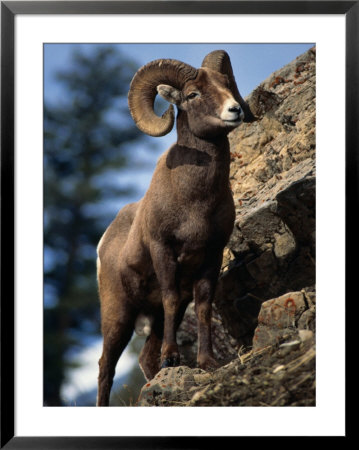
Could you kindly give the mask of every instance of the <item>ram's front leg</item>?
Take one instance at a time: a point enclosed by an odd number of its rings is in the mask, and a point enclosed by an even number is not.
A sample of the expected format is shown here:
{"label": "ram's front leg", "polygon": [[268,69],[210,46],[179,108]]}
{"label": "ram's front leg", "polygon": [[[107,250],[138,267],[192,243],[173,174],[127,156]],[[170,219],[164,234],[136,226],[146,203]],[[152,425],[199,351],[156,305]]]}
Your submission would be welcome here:
{"label": "ram's front leg", "polygon": [[176,330],[177,317],[179,313],[179,297],[177,292],[170,290],[163,292],[164,322],[164,332],[161,353],[161,368],[168,367],[174,367],[180,365],[180,356],[178,346],[176,340]]}
{"label": "ram's front leg", "polygon": [[211,257],[206,258],[207,263],[205,267],[202,268],[200,275],[194,283],[194,292],[195,308],[198,325],[198,343],[197,362],[199,367],[205,370],[214,369],[219,366],[214,357],[213,350],[211,329],[212,309],[212,305],[219,272],[222,260],[222,252],[217,252],[217,258],[212,253]]}
{"label": "ram's front leg", "polygon": [[179,291],[176,278],[178,267],[177,261],[172,250],[163,244],[156,242],[151,244],[151,255],[154,268],[161,289],[164,314],[164,322],[163,339],[161,351],[161,367],[173,367],[179,365],[180,361],[178,346],[176,342],[176,334],[178,321],[178,317],[181,312]]}

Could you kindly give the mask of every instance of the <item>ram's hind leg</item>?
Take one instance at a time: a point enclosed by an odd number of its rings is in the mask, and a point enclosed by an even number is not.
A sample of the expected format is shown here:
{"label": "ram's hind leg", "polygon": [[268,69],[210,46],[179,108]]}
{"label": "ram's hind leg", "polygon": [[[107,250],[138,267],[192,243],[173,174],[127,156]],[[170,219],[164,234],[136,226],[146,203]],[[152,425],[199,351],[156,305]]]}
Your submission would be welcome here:
{"label": "ram's hind leg", "polygon": [[109,406],[110,393],[114,378],[116,365],[123,351],[126,347],[133,333],[136,313],[128,301],[121,301],[117,298],[105,303],[102,308],[102,322],[103,344],[103,351],[99,363],[98,391],[97,402],[97,406]]}
{"label": "ram's hind leg", "polygon": [[160,355],[163,336],[163,310],[160,309],[153,315],[154,319],[151,328],[150,334],[147,337],[144,345],[141,351],[139,358],[139,364],[142,371],[146,379],[149,380],[153,379],[154,377],[160,369]]}
{"label": "ram's hind leg", "polygon": [[146,379],[149,380],[153,379],[160,369],[160,354],[162,342],[162,338],[161,340],[153,330],[147,338],[143,348],[140,354],[139,360],[139,364],[143,372]]}
{"label": "ram's hind leg", "polygon": [[[164,320],[164,313],[163,310],[156,314],[154,322],[152,326],[151,333],[147,338],[139,358],[140,366],[147,380],[153,379],[160,369],[160,356],[163,338]],[[192,298],[188,297],[182,301],[177,314],[175,324],[175,332],[181,323],[187,307]]]}

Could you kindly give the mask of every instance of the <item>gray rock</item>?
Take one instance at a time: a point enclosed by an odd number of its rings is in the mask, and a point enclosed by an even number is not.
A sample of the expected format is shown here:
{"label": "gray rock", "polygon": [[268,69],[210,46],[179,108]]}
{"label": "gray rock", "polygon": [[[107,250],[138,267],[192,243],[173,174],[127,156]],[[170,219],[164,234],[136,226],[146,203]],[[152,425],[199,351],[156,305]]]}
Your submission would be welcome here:
{"label": "gray rock", "polygon": [[196,386],[196,382],[194,376],[205,372],[198,369],[191,369],[185,366],[180,366],[173,368],[164,368],[149,382],[142,388],[139,398],[137,402],[137,406],[166,406],[167,401],[171,398],[171,402],[178,402],[178,406],[182,406],[190,399],[192,395],[190,391],[192,387]]}
{"label": "gray rock", "polygon": [[[269,346],[278,344],[285,339],[298,336],[298,325],[301,321],[303,317],[308,310],[308,306],[303,292],[291,292],[277,298],[267,301],[262,304],[258,319],[258,325],[254,333],[253,344],[253,349],[256,350]],[[290,346],[290,343],[286,343],[285,346]],[[300,341],[295,340],[293,341],[300,343]]]}
{"label": "gray rock", "polygon": [[[304,286],[315,286],[315,52],[315,47],[273,74],[248,96],[247,100],[259,120],[250,124],[245,124],[232,132],[230,136],[232,158],[231,171],[231,183],[236,209],[236,223],[228,245],[225,263],[218,285],[215,303],[226,330],[242,345],[250,345],[257,322],[255,312],[251,317],[236,308],[240,299],[249,294],[264,301],[278,297],[288,292],[300,291]],[[308,312],[303,320],[313,324],[313,315]]]}

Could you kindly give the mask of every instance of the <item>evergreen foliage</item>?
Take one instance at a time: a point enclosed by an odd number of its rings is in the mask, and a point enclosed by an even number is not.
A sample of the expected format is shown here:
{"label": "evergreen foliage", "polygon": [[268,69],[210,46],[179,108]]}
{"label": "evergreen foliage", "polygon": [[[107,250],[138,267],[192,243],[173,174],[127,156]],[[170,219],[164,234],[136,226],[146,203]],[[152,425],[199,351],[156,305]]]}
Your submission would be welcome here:
{"label": "evergreen foliage", "polygon": [[131,155],[126,146],[141,136],[128,114],[127,95],[129,84],[137,66],[116,50],[114,46],[98,45],[92,53],[77,52],[73,54],[72,64],[56,75],[63,88],[64,97],[60,104],[44,104],[44,405],[62,405],[60,391],[69,367],[69,357],[72,351],[84,345],[85,340],[99,333],[100,312],[96,279],[96,246],[106,227],[114,217],[116,204],[123,197],[134,193],[127,183],[121,182],[121,174],[131,160]]}

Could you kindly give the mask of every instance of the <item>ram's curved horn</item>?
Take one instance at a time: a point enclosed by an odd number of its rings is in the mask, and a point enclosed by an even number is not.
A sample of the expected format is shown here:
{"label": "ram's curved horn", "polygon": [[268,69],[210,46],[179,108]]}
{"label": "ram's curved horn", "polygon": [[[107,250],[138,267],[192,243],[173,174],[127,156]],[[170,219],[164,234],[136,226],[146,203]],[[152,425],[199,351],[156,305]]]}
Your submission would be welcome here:
{"label": "ram's curved horn", "polygon": [[224,50],[217,50],[208,54],[204,59],[202,63],[202,67],[206,67],[227,75],[229,80],[229,87],[234,97],[242,107],[245,116],[244,118],[244,122],[252,122],[256,120],[250,109],[248,104],[245,101],[240,94],[235,80],[231,63],[229,56]]}
{"label": "ram's curved horn", "polygon": [[178,89],[182,89],[186,81],[193,79],[197,76],[197,70],[191,66],[176,60],[170,59],[160,59],[151,62],[140,68],[135,75],[132,80],[128,97],[129,108],[132,116],[136,124],[141,131],[152,136],[162,136],[170,132],[174,123],[174,112],[172,104],[168,109],[161,117],[157,116],[154,111],[154,103],[157,92],[156,87],[160,84],[168,84]]}

